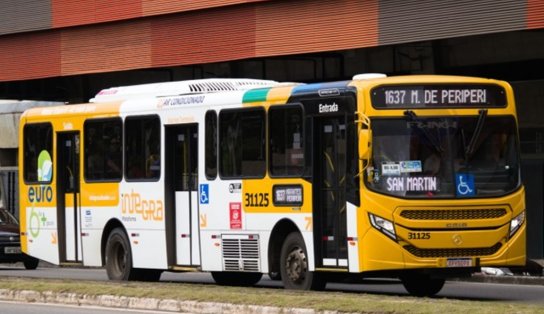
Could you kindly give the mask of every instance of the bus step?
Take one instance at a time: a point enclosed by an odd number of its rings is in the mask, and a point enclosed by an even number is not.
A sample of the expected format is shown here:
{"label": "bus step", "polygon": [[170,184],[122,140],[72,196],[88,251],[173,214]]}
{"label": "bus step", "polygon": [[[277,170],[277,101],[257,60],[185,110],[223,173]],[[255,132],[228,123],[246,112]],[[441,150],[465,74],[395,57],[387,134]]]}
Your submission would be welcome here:
{"label": "bus step", "polygon": [[316,267],[315,270],[321,272],[348,272],[348,269],[346,268],[334,268],[320,267]]}
{"label": "bus step", "polygon": [[173,265],[175,266],[170,266],[169,269],[170,271],[179,272],[197,272],[201,271],[200,268],[200,266],[181,266]]}
{"label": "bus step", "polygon": [[81,262],[63,262],[59,263],[59,266],[64,267],[82,267],[83,265],[83,263]]}

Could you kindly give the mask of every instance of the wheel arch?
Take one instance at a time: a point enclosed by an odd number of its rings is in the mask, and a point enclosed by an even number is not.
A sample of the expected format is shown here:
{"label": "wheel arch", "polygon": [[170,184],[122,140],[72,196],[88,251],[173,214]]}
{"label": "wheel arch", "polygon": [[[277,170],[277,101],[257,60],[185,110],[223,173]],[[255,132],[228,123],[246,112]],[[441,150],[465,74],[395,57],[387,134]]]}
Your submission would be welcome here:
{"label": "wheel arch", "polygon": [[292,220],[285,218],[276,223],[276,224],[272,230],[268,247],[268,258],[269,272],[280,272],[280,261],[282,245],[289,234],[293,232],[297,232],[301,233],[300,229],[296,225]]}
{"label": "wheel arch", "polygon": [[125,232],[128,238],[128,234],[125,227],[124,226],[119,220],[114,218],[109,221],[108,222],[105,226],[103,230],[101,241],[101,258],[102,266],[106,265],[105,264],[106,255],[105,253],[107,242],[109,236],[113,229],[120,228]]}

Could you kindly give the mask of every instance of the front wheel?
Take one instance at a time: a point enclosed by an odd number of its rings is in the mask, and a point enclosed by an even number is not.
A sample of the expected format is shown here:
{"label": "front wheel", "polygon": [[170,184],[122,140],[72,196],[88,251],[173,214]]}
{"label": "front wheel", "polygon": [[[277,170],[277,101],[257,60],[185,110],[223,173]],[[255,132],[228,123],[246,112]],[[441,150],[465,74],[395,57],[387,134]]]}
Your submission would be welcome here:
{"label": "front wheel", "polygon": [[115,228],[110,234],[107,241],[105,254],[106,258],[106,268],[108,277],[110,280],[123,281],[131,280],[135,279],[136,272],[132,266],[132,256],[129,239],[123,229],[119,228]]}
{"label": "front wheel", "polygon": [[445,279],[441,278],[432,278],[431,276],[424,274],[412,274],[401,277],[401,281],[405,288],[411,295],[421,297],[428,297],[433,296],[438,293],[443,287],[445,283]]}
{"label": "front wheel", "polygon": [[280,268],[281,278],[286,289],[303,290],[323,290],[326,285],[323,275],[317,272],[311,272],[308,265],[307,252],[304,241],[300,233],[294,232],[288,235],[282,247],[280,261]]}

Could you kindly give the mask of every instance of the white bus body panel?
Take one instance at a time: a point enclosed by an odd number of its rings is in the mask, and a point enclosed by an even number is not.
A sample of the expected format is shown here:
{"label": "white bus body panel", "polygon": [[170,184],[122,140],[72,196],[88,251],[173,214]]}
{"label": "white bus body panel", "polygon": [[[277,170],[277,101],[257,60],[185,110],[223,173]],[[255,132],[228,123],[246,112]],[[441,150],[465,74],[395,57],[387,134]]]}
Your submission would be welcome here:
{"label": "white bus body panel", "polygon": [[[162,179],[156,182],[122,182],[120,185],[120,205],[118,209],[117,219],[123,223],[130,241],[133,258],[133,266],[137,268],[146,268],[167,269],[166,242],[164,223],[164,184]],[[150,217],[160,217],[162,214],[162,219],[154,219]],[[143,207],[147,203],[148,211]],[[153,205],[154,211],[151,210]]]}
{"label": "white bus body panel", "polygon": [[26,229],[29,234],[28,239],[28,253],[32,256],[53,264],[59,265],[59,253],[56,208],[52,207],[43,207],[37,208],[31,207],[27,207],[26,210],[27,224]]}
{"label": "white bus body panel", "polygon": [[192,210],[191,218],[191,223],[192,233],[190,238],[191,240],[191,248],[192,252],[191,257],[191,265],[200,265],[201,261],[200,255],[201,247],[200,240],[199,217],[198,202],[199,204],[198,195],[198,191],[191,191],[191,212]]}
{"label": "white bus body panel", "polygon": [[349,202],[347,204],[347,218],[346,216],[347,224],[347,237],[353,239],[353,241],[348,241],[348,264],[350,272],[359,272],[359,242],[357,236],[357,227],[358,223],[357,218],[357,207]]}
{"label": "white bus body panel", "polygon": [[256,213],[254,214],[245,214],[247,226],[246,232],[253,234],[258,234],[260,238],[260,246],[261,268],[263,272],[269,272],[268,257],[268,250],[270,243],[270,238],[271,232],[277,223],[282,219],[286,218],[295,224],[298,229],[301,233],[306,245],[307,257],[310,271],[315,271],[315,263],[313,233],[308,221],[311,221],[312,213],[293,213],[289,215],[285,214],[270,214]]}

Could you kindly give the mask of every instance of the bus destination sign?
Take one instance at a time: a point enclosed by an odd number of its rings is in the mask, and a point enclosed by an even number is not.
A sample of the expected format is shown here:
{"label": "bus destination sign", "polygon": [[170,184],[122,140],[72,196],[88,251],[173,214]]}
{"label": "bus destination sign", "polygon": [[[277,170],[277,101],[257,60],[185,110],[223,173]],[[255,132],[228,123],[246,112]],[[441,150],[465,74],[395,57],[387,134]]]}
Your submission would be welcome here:
{"label": "bus destination sign", "polygon": [[373,89],[371,93],[371,97],[372,105],[376,108],[392,109],[395,108],[446,108],[450,107],[454,108],[485,107],[502,107],[506,106],[506,101],[505,92],[503,88],[497,85],[492,85],[480,84],[476,85],[472,84],[454,85],[438,84],[436,85],[398,85],[380,86]]}

